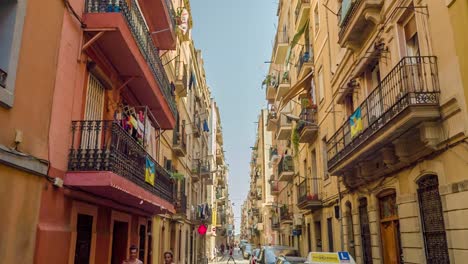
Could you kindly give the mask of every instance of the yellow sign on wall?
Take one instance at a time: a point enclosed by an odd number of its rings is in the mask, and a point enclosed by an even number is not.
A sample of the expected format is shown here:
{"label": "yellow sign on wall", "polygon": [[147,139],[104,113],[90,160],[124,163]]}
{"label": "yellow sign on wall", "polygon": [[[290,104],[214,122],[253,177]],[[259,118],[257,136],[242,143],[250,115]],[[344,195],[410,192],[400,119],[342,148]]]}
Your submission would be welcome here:
{"label": "yellow sign on wall", "polygon": [[306,263],[317,264],[356,264],[354,260],[351,255],[347,252],[341,251],[343,252],[310,252],[307,258],[308,262]]}
{"label": "yellow sign on wall", "polygon": [[312,259],[311,259],[314,264],[316,262],[321,263],[340,263],[340,262],[336,253],[315,253],[311,255]]}

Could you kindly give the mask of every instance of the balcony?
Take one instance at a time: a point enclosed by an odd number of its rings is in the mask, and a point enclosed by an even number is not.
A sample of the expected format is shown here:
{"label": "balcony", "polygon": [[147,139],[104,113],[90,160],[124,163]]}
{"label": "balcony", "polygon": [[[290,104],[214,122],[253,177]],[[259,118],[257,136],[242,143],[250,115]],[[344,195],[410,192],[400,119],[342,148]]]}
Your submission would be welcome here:
{"label": "balcony", "polygon": [[339,27],[340,27],[338,43],[343,47],[347,46],[352,49],[356,49],[362,45],[362,44],[375,28],[378,23],[380,23],[380,14],[384,1],[382,0],[343,0],[338,14]]}
{"label": "balcony", "polygon": [[219,164],[223,164],[224,153],[221,147],[219,145],[218,148],[216,150],[216,163]]}
{"label": "balcony", "polygon": [[280,223],[283,224],[292,224],[292,214],[289,210],[287,206],[284,206],[280,207]]}
{"label": "balcony", "polygon": [[271,226],[272,230],[276,231],[279,230],[280,230],[280,217],[276,216],[272,216],[271,219]]}
{"label": "balcony", "polygon": [[223,144],[223,136],[221,128],[218,128],[216,134],[216,139],[219,144]]}
{"label": "balcony", "polygon": [[313,52],[312,51],[310,47],[308,50],[306,50],[302,49],[299,56],[298,63],[298,80],[302,79],[303,78],[309,73],[313,70],[314,62]]}
{"label": "balcony", "polygon": [[225,183],[225,179],[224,175],[220,174],[217,176],[217,184],[222,186],[225,185],[226,181]]}
{"label": "balcony", "polygon": [[271,195],[274,196],[278,196],[280,191],[279,185],[278,181],[273,180],[273,181],[270,182],[271,191]]}
{"label": "balcony", "polygon": [[291,86],[290,76],[289,71],[283,71],[279,76],[277,92],[275,100],[279,102],[283,96],[287,93]]}
{"label": "balcony", "polygon": [[[318,190],[318,184],[317,180],[304,180],[299,184],[298,188],[298,192],[297,205],[300,209],[305,210],[309,210],[313,212],[314,211],[321,208],[322,206],[322,202],[317,190]],[[313,188],[310,187],[310,182],[314,184]]]}
{"label": "balcony", "polygon": [[294,164],[293,157],[290,155],[287,155],[283,156],[279,164],[278,165],[278,181],[283,181],[288,182],[292,180],[294,176],[295,172],[294,171]]}
{"label": "balcony", "polygon": [[200,169],[199,164],[197,160],[193,160],[192,163],[192,167],[191,172],[192,180],[193,182],[197,182],[199,181],[201,177],[200,176]]}
{"label": "balcony", "polygon": [[296,32],[300,30],[305,24],[309,18],[310,14],[310,0],[298,0],[297,3],[295,11],[296,25]]}
{"label": "balcony", "polygon": [[284,114],[280,114],[280,115],[278,118],[276,133],[277,133],[276,138],[278,140],[286,140],[290,139],[292,130],[292,121]]}
{"label": "balcony", "polygon": [[318,133],[318,127],[316,117],[316,110],[314,109],[303,109],[300,115],[299,120],[296,127],[296,130],[299,136],[299,142],[302,143],[312,143],[312,142],[316,137]]}
{"label": "balcony", "polygon": [[274,63],[277,64],[284,64],[286,58],[287,52],[289,45],[289,39],[288,32],[286,31],[281,31],[277,32],[276,38],[273,50],[274,56]]}
{"label": "balcony", "polygon": [[[66,185],[75,187],[115,201],[153,213],[165,208],[175,212],[173,203],[174,193],[173,182],[168,172],[155,161],[145,150],[142,145],[122,128],[117,121],[107,120],[100,120],[96,121],[73,121],[71,146],[69,155],[68,170],[65,179]],[[155,179],[153,184],[144,176],[148,166],[153,167]]]}
{"label": "balcony", "polygon": [[[361,172],[376,166],[376,164],[365,165],[367,160],[380,157],[385,163],[376,167],[386,169],[385,173],[397,169],[405,163],[408,164],[418,157],[419,150],[415,148],[420,140],[430,144],[432,139],[423,140],[425,127],[419,125],[440,119],[439,102],[439,96],[440,92],[437,68],[437,58],[430,56],[426,57],[404,57],[388,74],[370,94],[357,109],[361,111],[362,126],[352,134],[350,121],[346,121],[327,142],[329,172],[335,175],[342,175],[353,170],[359,166]],[[371,174],[377,177],[377,172]],[[408,149],[408,145],[414,146]]]}
{"label": "balcony", "polygon": [[183,157],[186,155],[187,149],[186,141],[185,124],[182,124],[180,128],[174,131],[173,140],[173,150],[175,154],[179,157]]}
{"label": "balcony", "polygon": [[185,97],[187,96],[188,88],[188,82],[187,65],[178,60],[175,65],[175,85],[176,91],[175,89],[176,94],[180,97]]}
{"label": "balcony", "polygon": [[258,216],[259,214],[259,209],[257,208],[252,208],[251,211],[253,216]]}
{"label": "balcony", "polygon": [[[150,31],[151,32],[155,32],[152,37],[158,48],[162,50],[173,50],[176,48],[176,44],[177,40],[176,33],[177,28],[175,18],[175,12],[173,7],[172,0],[139,0],[138,3],[143,13]],[[110,0],[115,1],[117,0]]]}
{"label": "balcony", "polygon": [[267,123],[267,131],[269,131],[270,132],[275,130],[277,126],[277,122],[278,118],[277,114],[275,110],[270,110],[268,114]]}
{"label": "balcony", "polygon": [[192,132],[195,138],[199,138],[201,136],[202,132],[202,128],[201,121],[199,117],[196,117],[194,122],[192,124]]}
{"label": "balcony", "polygon": [[276,95],[276,92],[278,85],[277,79],[278,80],[277,76],[273,75],[274,74],[269,74],[264,81],[264,83],[266,87],[266,98],[269,103],[273,103],[275,99]]}
{"label": "balcony", "polygon": [[144,18],[137,7],[135,0],[129,0],[130,4],[123,0],[111,0],[107,1],[93,0],[87,0],[83,20],[87,26],[84,30],[89,40],[82,48],[92,54],[96,54],[96,51],[106,57],[111,65],[117,70],[120,76],[127,76],[126,84],[141,104],[149,106],[154,116],[158,116],[158,122],[163,129],[173,129],[178,111],[172,93],[172,89],[159,55],[159,51],[154,44],[146,27]]}
{"label": "balcony", "polygon": [[186,218],[187,214],[187,196],[184,194],[180,193],[176,203],[176,213],[175,217],[179,219],[183,219]]}
{"label": "balcony", "polygon": [[201,162],[200,163],[200,176],[203,178],[209,178],[211,175],[211,166],[209,162],[205,161]]}

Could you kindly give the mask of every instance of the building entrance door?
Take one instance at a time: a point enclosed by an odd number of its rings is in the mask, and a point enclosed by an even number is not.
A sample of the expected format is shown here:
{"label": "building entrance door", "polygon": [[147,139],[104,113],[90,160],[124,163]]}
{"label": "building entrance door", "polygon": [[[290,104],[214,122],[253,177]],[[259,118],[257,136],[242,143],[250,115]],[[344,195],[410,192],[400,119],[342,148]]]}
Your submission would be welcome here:
{"label": "building entrance door", "polygon": [[399,222],[396,207],[396,193],[391,193],[393,194],[386,195],[379,198],[380,216],[380,224],[383,253],[384,264],[398,264],[402,263],[401,258],[400,234],[399,227]]}
{"label": "building entrance door", "polygon": [[127,247],[128,243],[128,222],[114,221],[112,240],[112,254],[111,263],[114,264],[120,264],[125,260],[127,255],[126,255],[129,250]]}

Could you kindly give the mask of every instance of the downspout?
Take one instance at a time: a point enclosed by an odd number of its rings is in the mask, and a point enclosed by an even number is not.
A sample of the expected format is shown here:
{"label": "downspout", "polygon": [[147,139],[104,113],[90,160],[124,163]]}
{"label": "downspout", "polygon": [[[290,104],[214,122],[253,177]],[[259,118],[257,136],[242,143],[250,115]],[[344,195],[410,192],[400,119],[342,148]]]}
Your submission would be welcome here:
{"label": "downspout", "polygon": [[[342,205],[341,207],[342,200],[340,184],[340,180],[337,180],[338,195],[339,211],[340,233],[340,248],[342,252],[344,249],[344,233],[343,218]],[[331,69],[332,69],[331,53],[330,36],[329,25],[328,12],[325,12],[326,25],[327,29],[327,36],[328,54],[330,71],[330,75],[334,74]],[[331,113],[332,111],[333,125],[333,131],[336,131],[336,118],[335,105],[332,97],[331,107],[332,106]],[[327,0],[324,6],[328,6],[328,0]]]}

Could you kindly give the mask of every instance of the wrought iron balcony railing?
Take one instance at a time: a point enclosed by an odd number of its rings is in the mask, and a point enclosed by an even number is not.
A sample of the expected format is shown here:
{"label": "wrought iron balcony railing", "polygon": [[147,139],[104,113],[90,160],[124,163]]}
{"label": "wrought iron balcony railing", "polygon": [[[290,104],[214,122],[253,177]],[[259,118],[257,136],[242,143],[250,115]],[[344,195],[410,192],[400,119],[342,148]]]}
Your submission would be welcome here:
{"label": "wrought iron balcony railing", "polygon": [[276,216],[275,218],[275,216],[271,218],[271,226],[273,230],[278,230],[280,227],[280,222],[279,217]]}
{"label": "wrought iron balcony railing", "polygon": [[304,49],[302,50],[301,50],[298,61],[298,69],[297,73],[300,74],[301,71],[304,64],[309,62],[313,62],[313,53],[309,51],[305,51]]}
{"label": "wrought iron balcony railing", "polygon": [[183,152],[186,152],[187,147],[186,140],[185,124],[182,124],[180,127],[175,130],[174,129],[173,141],[173,145],[180,148]]}
{"label": "wrought iron balcony railing", "polygon": [[357,11],[364,0],[343,0],[340,8],[338,14],[338,22],[340,27],[339,36],[340,40],[342,38],[350,23],[350,21]]}
{"label": "wrought iron balcony railing", "polygon": [[4,88],[6,87],[6,80],[8,75],[7,72],[0,68],[0,86]]}
{"label": "wrought iron balcony railing", "polygon": [[[298,189],[298,204],[302,204],[306,202],[315,201],[319,201],[320,199],[318,191],[318,184],[317,180],[312,180],[306,179],[299,184]],[[312,191],[309,185],[311,180],[314,185],[314,187]]]}
{"label": "wrought iron balcony railing", "polygon": [[278,165],[278,175],[280,175],[284,172],[294,172],[294,164],[293,157],[290,155],[286,155],[282,157],[280,162]]}
{"label": "wrought iron balcony railing", "polygon": [[316,111],[313,109],[303,109],[300,114],[298,123],[296,127],[298,134],[301,134],[304,129],[310,126],[316,126],[317,122],[316,117]]}
{"label": "wrought iron balcony railing", "polygon": [[[147,28],[143,15],[137,7],[138,5],[135,0],[86,0],[86,4],[85,11],[88,13],[102,13],[117,12],[122,14],[126,21],[141,53],[144,57],[169,106],[174,116],[177,116],[177,107],[172,94],[172,90],[162,62],[159,56],[159,51],[156,47]],[[127,2],[131,3],[131,9],[128,3]]]}
{"label": "wrought iron balcony railing", "polygon": [[186,214],[187,210],[187,196],[185,194],[181,193],[177,200],[176,210],[178,214]]}
{"label": "wrought iron balcony railing", "polygon": [[438,106],[440,91],[437,64],[437,58],[433,56],[420,56],[416,57],[404,57],[388,74],[378,85],[363,102],[359,107],[361,114],[362,129],[354,136],[351,135],[351,127],[349,119],[340,127],[327,143],[328,167],[331,168],[351,152],[390,122],[398,115],[408,108],[418,106]]}
{"label": "wrought iron balcony railing", "polygon": [[284,206],[280,207],[280,221],[292,221],[292,215],[287,206]]}
{"label": "wrought iron balcony railing", "polygon": [[[173,202],[174,196],[173,182],[168,172],[155,161],[145,150],[142,145],[129,134],[119,125],[117,121],[109,120],[96,120],[88,121],[72,121],[72,140],[69,157],[68,171],[111,171],[122,177],[126,178],[143,188],[168,201]],[[145,172],[147,159],[154,163],[156,180],[154,186],[145,181]]]}

